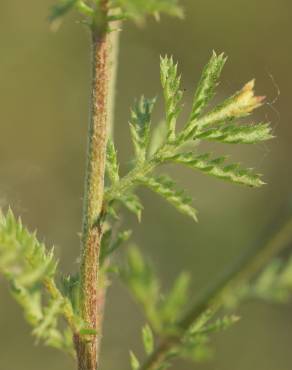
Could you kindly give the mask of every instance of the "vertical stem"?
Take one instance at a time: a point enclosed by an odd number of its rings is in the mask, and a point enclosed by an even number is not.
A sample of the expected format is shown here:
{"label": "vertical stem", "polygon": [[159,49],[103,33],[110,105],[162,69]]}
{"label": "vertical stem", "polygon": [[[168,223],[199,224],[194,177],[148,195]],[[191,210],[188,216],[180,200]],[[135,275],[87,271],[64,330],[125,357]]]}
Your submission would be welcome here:
{"label": "vertical stem", "polygon": [[98,363],[98,339],[102,318],[100,314],[101,306],[100,295],[98,290],[99,282],[99,256],[100,244],[102,236],[102,209],[104,193],[104,184],[108,120],[109,80],[109,39],[106,20],[107,12],[107,0],[102,0],[97,11],[95,22],[92,27],[92,77],[91,114],[89,125],[88,138],[87,165],[86,171],[84,201],[83,218],[80,289],[80,308],[82,318],[89,328],[96,331],[97,334],[84,336],[76,335],[75,340],[79,370],[96,370]]}
{"label": "vertical stem", "polygon": [[[114,128],[114,115],[115,105],[116,83],[118,61],[119,43],[119,36],[120,32],[116,31],[115,32],[111,32],[109,42],[110,46],[109,51],[109,80],[108,97],[109,95],[108,104],[108,115],[107,119],[108,127],[108,136],[111,137],[113,136]],[[108,282],[106,274],[103,269],[100,275],[102,274],[99,279],[98,283],[97,304],[98,308],[97,317],[97,326],[98,337],[97,350],[97,358],[99,355],[102,337],[104,314],[108,284]],[[113,25],[114,28],[118,29],[120,25],[120,22],[115,22]]]}

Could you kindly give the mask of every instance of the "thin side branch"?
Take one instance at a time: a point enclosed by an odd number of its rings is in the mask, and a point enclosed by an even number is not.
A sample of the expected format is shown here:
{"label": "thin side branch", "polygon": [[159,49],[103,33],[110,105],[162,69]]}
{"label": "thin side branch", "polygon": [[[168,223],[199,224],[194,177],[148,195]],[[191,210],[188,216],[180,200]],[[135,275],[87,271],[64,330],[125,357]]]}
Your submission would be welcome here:
{"label": "thin side branch", "polygon": [[[179,323],[182,332],[186,332],[199,316],[208,309],[212,309],[212,311],[216,311],[221,308],[224,303],[227,296],[242,283],[251,279],[274,257],[280,253],[284,249],[291,244],[292,238],[292,220],[289,220],[269,242],[263,247],[257,250],[252,250],[241,259],[208,290],[199,301],[182,319]],[[146,360],[139,370],[156,370],[166,359],[171,350],[180,344],[181,336],[173,337],[164,338],[160,344],[150,356]]]}

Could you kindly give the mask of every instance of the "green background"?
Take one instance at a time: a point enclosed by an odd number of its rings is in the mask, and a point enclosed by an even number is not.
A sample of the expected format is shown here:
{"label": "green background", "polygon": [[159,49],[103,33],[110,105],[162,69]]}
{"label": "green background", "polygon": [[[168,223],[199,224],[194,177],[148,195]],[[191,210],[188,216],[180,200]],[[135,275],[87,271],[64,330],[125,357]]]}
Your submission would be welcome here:
{"label": "green background", "polygon": [[[159,54],[173,54],[180,64],[185,92],[185,110],[189,110],[193,90],[202,69],[213,49],[219,52],[224,51],[229,57],[219,90],[219,97],[232,93],[253,77],[257,77],[257,93],[267,96],[267,104],[256,113],[257,120],[270,120],[277,136],[275,141],[253,146],[212,146],[211,150],[232,154],[234,158],[258,169],[268,184],[263,189],[253,190],[229,184],[186,170],[171,168],[171,172],[194,196],[194,204],[199,211],[199,223],[195,224],[174,210],[157,197],[147,192],[141,193],[146,205],[141,225],[130,215],[124,214],[124,223],[134,227],[134,239],[152,261],[167,290],[180,270],[188,270],[193,274],[192,296],[194,300],[208,283],[215,280],[241,252],[263,242],[281,220],[291,213],[291,134],[291,67],[292,63],[291,24],[292,2],[287,0],[183,0],[186,16],[185,21],[163,17],[160,23],[149,20],[146,27],[137,27],[133,24],[126,24],[122,33],[118,75],[115,132],[120,161],[127,164],[131,155],[128,126],[129,108],[135,97],[161,94],[159,82]],[[62,267],[67,273],[78,268],[79,241],[78,234],[80,230],[89,91],[89,38],[86,30],[72,18],[67,18],[58,33],[51,33],[46,19],[52,0],[34,1],[0,0],[0,206],[5,208],[9,204],[31,229],[37,228],[40,237],[50,245],[55,243]],[[211,370],[289,370],[292,364],[292,324],[291,305],[281,306],[252,302],[240,308],[241,322],[227,332],[214,337],[212,344],[215,350],[214,358],[207,363],[195,365],[187,363],[176,364],[174,368]],[[74,363],[61,353],[41,346],[36,348],[20,309],[11,299],[4,281],[0,278],[0,370],[74,369]],[[128,370],[128,352],[130,348],[140,353],[140,328],[144,321],[138,307],[134,304],[125,288],[119,282],[113,282],[108,299],[102,355],[102,369]],[[156,121],[163,115],[161,97],[155,112]]]}

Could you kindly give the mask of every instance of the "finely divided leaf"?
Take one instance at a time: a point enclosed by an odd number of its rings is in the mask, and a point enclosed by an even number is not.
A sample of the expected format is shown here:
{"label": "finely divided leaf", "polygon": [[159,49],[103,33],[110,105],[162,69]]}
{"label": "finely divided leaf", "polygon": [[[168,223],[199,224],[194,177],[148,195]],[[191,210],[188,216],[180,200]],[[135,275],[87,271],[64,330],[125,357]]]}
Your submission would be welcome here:
{"label": "finely divided leaf", "polygon": [[178,154],[168,158],[168,160],[183,164],[195,169],[199,170],[209,175],[211,175],[223,180],[229,181],[235,183],[245,185],[252,187],[259,187],[264,184],[260,178],[260,175],[253,173],[251,169],[243,169],[237,164],[223,165],[226,160],[226,157],[219,157],[214,159],[210,159],[210,154],[208,153],[201,155],[196,155],[191,152],[189,153],[184,153]]}
{"label": "finely divided leaf", "polygon": [[160,195],[164,198],[178,210],[182,213],[189,216],[195,220],[197,220],[196,211],[191,205],[192,199],[185,195],[184,191],[175,189],[176,184],[169,178],[165,176],[158,177],[142,177],[138,179],[141,183]]}
{"label": "finely divided leaf", "polygon": [[143,206],[140,201],[138,197],[134,194],[127,194],[123,196],[120,196],[118,199],[126,208],[137,216],[139,223],[141,220],[141,216],[143,208]]}
{"label": "finely divided leaf", "polygon": [[[73,345],[71,340],[71,347],[63,332],[58,327],[58,321],[60,317],[64,315],[64,304],[70,305],[58,290],[55,285],[54,278],[56,270],[57,264],[53,254],[53,250],[47,251],[44,245],[37,240],[36,236],[23,227],[21,221],[16,219],[10,210],[6,216],[0,216],[0,272],[6,276],[10,283],[12,295],[23,308],[25,317],[34,328],[33,334],[39,339],[43,340],[45,344],[60,348],[71,353],[73,352]],[[54,294],[44,300],[42,288],[43,286],[54,290]]]}
{"label": "finely divided leaf", "polygon": [[183,94],[180,89],[180,85],[181,77],[177,73],[177,63],[175,65],[172,57],[165,56],[164,58],[161,57],[160,69],[161,71],[161,83],[163,88],[165,104],[166,112],[166,121],[168,129],[168,137],[171,141],[175,138],[175,134],[176,122],[179,114],[181,110],[181,101]]}
{"label": "finely divided leaf", "polygon": [[53,250],[47,252],[44,245],[38,241],[35,235],[28,232],[27,228],[24,228],[20,220],[17,221],[11,211],[9,211],[6,217],[3,217],[0,222],[0,271],[9,276],[12,270],[14,272],[13,276],[22,286],[31,286],[38,283],[44,279],[53,277],[55,273],[57,265],[57,262],[54,257]]}
{"label": "finely divided leaf", "polygon": [[210,60],[204,69],[197,89],[195,93],[191,114],[190,121],[194,121],[195,119],[199,117],[203,110],[214,96],[215,94],[215,89],[218,84],[218,80],[220,76],[222,70],[227,59],[223,53],[217,56],[214,51]]}
{"label": "finely divided leaf", "polygon": [[142,96],[140,100],[136,102],[136,103],[131,113],[131,119],[130,126],[132,138],[133,143],[136,157],[138,161],[144,161],[146,158],[147,147],[148,147],[150,136],[150,131],[151,117],[155,101],[155,99],[147,99]]}
{"label": "finely divided leaf", "polygon": [[222,127],[217,127],[211,128],[199,133],[195,134],[194,139],[197,139],[213,141],[217,141],[230,144],[239,144],[237,143],[246,144],[252,144],[272,139],[274,137],[271,133],[271,127],[269,123],[261,123],[257,124],[248,124],[237,126],[239,125],[230,125]]}

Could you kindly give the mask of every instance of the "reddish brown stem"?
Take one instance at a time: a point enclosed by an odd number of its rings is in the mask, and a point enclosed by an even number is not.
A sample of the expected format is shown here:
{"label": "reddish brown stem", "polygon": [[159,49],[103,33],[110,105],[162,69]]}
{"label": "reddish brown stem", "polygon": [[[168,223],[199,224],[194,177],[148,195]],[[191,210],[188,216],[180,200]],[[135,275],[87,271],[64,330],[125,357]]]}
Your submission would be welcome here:
{"label": "reddish brown stem", "polygon": [[98,288],[99,262],[99,256],[100,244],[102,236],[102,207],[104,192],[104,183],[108,118],[108,94],[109,78],[108,73],[109,67],[108,36],[106,28],[106,22],[101,19],[100,14],[106,19],[107,10],[106,7],[106,0],[101,6],[98,24],[93,26],[92,39],[92,81],[91,114],[88,137],[89,139],[88,146],[84,204],[84,211],[82,242],[81,271],[81,285],[80,289],[81,315],[83,320],[91,331],[96,331],[96,334],[86,335],[81,336],[77,334],[74,339],[77,353],[79,370],[96,370],[98,363],[99,330],[101,326],[100,320],[102,320],[99,313],[100,309],[100,302]]}

